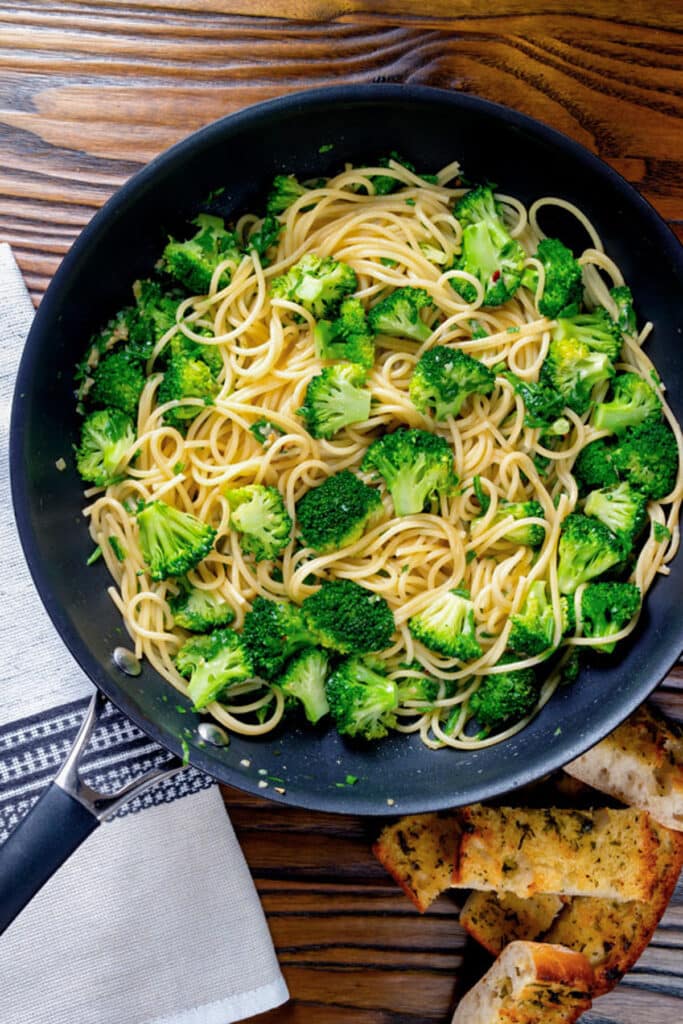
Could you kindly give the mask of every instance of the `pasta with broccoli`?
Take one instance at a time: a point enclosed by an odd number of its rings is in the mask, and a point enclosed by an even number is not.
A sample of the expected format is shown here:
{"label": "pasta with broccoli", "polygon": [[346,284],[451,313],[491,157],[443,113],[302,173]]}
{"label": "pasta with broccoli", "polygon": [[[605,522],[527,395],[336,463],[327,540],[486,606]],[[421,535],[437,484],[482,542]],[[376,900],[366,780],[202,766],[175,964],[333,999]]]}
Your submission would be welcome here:
{"label": "pasta with broccoli", "polygon": [[[562,199],[540,198],[527,209],[517,198],[463,183],[457,162],[429,175],[395,155],[309,184],[282,174],[273,183],[264,217],[246,213],[230,228],[215,214],[199,214],[185,240],[169,239],[152,279],[135,282],[132,301],[94,337],[77,371],[79,407],[84,417],[76,464],[86,483],[91,535],[113,578],[110,594],[140,655],[202,711],[236,732],[260,736],[295,714],[365,741],[415,731],[429,747],[469,748],[497,743],[524,727],[556,690],[577,677],[580,656],[609,654],[635,627],[646,591],[677,552],[681,496],[681,431],[666,403],[663,385],[642,347],[652,326],[638,327],[630,291],[585,215]],[[541,230],[546,207],[564,208],[586,229],[587,246],[577,254]]]}

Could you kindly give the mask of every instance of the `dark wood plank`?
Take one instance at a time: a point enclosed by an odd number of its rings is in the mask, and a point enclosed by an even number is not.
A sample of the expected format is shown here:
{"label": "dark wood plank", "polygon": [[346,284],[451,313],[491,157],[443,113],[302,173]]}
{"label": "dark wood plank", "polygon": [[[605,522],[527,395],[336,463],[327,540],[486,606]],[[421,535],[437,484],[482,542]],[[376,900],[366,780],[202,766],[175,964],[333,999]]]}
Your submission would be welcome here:
{"label": "dark wood plank", "polygon": [[669,23],[655,4],[642,19],[636,18],[636,5],[621,4],[619,23],[587,16],[563,16],[561,3],[539,16],[522,16],[519,5],[489,7],[489,13],[444,24],[411,19],[401,24],[384,24],[385,8],[375,7],[373,19],[301,24],[205,13],[225,11],[227,5],[137,4],[57,2],[51,6],[0,0],[0,146],[0,233],[13,243],[36,302],[71,242],[99,206],[143,162],[199,126],[251,103],[298,89],[347,81],[421,82],[476,93],[511,104],[558,127],[599,153],[637,187],[678,230],[683,231],[683,134],[679,131],[683,53],[676,4],[665,4]]}
{"label": "dark wood plank", "polygon": [[[599,154],[642,191],[683,240],[683,7],[675,0],[585,0],[546,0],[539,6],[516,0],[460,0],[455,17],[449,0],[285,0],[69,0],[0,0],[0,238],[12,243],[37,303],[70,243],[108,197],[148,159],[201,125],[255,102],[295,90],[345,82],[417,82],[478,94],[513,106],[566,132]],[[227,789],[223,794],[259,889],[292,994],[293,1002],[256,1019],[265,1024],[442,1024],[447,1021],[457,992],[483,965],[458,925],[458,896],[447,893],[421,918],[379,867],[369,850],[380,823],[288,809]],[[585,1018],[586,1024],[670,1024],[683,1018],[683,891],[679,890],[653,942],[635,971]],[[683,719],[683,670],[677,668],[653,698],[667,712]]]}

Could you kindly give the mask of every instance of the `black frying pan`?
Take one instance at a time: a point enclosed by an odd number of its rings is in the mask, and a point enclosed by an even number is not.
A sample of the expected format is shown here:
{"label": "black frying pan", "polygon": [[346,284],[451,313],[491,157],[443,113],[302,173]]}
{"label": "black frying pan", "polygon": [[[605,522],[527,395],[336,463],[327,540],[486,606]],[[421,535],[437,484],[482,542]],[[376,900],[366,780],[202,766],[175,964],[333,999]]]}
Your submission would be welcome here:
{"label": "black frying pan", "polygon": [[[260,207],[273,174],[293,171],[304,178],[333,173],[346,161],[366,161],[395,149],[426,171],[458,158],[470,180],[490,180],[527,202],[547,193],[564,197],[585,209],[634,290],[639,317],[654,321],[655,331],[648,348],[667,384],[674,411],[683,419],[683,361],[682,332],[683,259],[678,242],[653,210],[623,179],[578,144],[525,116],[479,99],[422,87],[349,86],[294,95],[254,107],[204,128],[151,163],[120,190],[90,222],[64,260],[39,309],[21,362],[12,417],[11,466],[16,516],[26,557],[42,600],[68,648],[96,685],[147,734],[177,756],[188,738],[190,763],[225,783],[296,806],[369,815],[425,811],[483,799],[514,789],[569,761],[605,735],[648,695],[670,668],[683,646],[682,558],[673,563],[671,575],[655,582],[636,633],[619,646],[618,658],[605,658],[584,670],[577,683],[559,693],[524,731],[499,746],[468,752],[428,751],[417,738],[393,737],[370,747],[348,745],[330,729],[282,729],[258,740],[235,736],[226,748],[196,745],[200,719],[147,664],[138,678],[127,677],[112,663],[112,649],[124,642],[119,615],[106,593],[108,576],[104,566],[84,567],[92,546],[81,514],[81,487],[70,452],[77,433],[71,373],[92,331],[128,300],[134,278],[149,273],[169,233],[178,230],[204,206],[208,194],[224,189],[211,208],[230,217]],[[97,823],[85,800],[53,788],[20,834],[8,842],[0,870],[0,885],[7,892],[21,875],[24,888],[13,900],[14,912]],[[544,225],[575,245],[587,244],[573,220],[561,217]],[[259,789],[259,768],[283,779],[283,793]],[[355,786],[339,787],[348,772],[360,779]],[[54,462],[66,457],[68,471],[58,473]]]}

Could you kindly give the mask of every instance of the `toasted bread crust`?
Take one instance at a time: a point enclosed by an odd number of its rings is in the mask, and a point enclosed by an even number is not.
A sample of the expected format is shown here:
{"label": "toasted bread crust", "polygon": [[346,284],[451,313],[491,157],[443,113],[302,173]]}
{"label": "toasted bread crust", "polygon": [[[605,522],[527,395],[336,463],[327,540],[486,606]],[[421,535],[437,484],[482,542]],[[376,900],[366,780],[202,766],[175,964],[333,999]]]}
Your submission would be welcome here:
{"label": "toasted bread crust", "polygon": [[478,891],[472,891],[462,909],[459,920],[462,927],[493,956],[497,956],[506,945],[517,940],[535,941],[546,933],[564,906],[563,898],[553,894],[540,894],[527,898],[521,898],[513,894]]}
{"label": "toasted bread crust", "polygon": [[660,823],[672,829],[683,830],[683,737],[681,729],[644,705],[601,742],[564,768],[570,775],[630,805],[646,810]]}
{"label": "toasted bread crust", "polygon": [[452,1024],[572,1024],[591,1004],[590,992],[593,982],[593,972],[585,957],[561,946],[518,941],[508,945],[485,976],[462,999],[453,1016]]}
{"label": "toasted bread crust", "polygon": [[536,972],[536,980],[548,984],[565,986],[582,990],[586,995],[590,994],[593,982],[593,971],[585,956],[558,944],[542,943],[525,943],[533,959]]}
{"label": "toasted bread crust", "polygon": [[424,912],[437,896],[451,885],[459,834],[458,819],[454,813],[434,813],[430,814],[406,816],[396,823],[386,827],[373,847],[373,853],[421,913]]}
{"label": "toasted bread crust", "polygon": [[674,891],[683,863],[683,834],[658,825],[655,830],[659,841],[653,893],[649,900],[622,903],[577,896],[566,905],[544,937],[546,941],[560,943],[583,953],[592,965],[595,973],[594,997],[611,990],[639,958],[650,941]]}
{"label": "toasted bread crust", "polygon": [[563,895],[587,895],[617,900],[650,899],[656,875],[655,866],[658,843],[648,814],[634,809],[567,810],[555,809],[494,808],[472,805],[459,811],[462,832],[452,884],[459,887],[512,893],[523,898],[540,893]]}

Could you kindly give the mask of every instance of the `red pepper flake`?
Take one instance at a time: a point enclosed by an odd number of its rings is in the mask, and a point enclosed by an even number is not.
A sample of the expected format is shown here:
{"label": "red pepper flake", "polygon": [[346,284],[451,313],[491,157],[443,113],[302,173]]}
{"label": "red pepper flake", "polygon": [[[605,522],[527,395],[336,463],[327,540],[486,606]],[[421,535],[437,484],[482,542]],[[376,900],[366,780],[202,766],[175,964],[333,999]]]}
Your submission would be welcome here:
{"label": "red pepper flake", "polygon": [[493,283],[497,282],[501,275],[500,270],[496,270],[492,275],[491,279]]}

